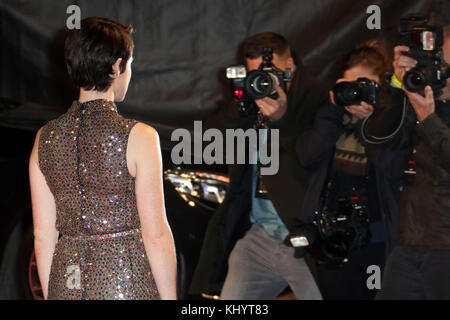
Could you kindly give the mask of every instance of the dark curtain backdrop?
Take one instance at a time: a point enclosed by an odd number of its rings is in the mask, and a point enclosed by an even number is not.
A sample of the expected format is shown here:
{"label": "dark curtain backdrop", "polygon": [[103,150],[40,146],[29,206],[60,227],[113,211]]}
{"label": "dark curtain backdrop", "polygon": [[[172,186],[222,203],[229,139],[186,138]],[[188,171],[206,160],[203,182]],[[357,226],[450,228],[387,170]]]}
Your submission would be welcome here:
{"label": "dark curtain backdrop", "polygon": [[[67,75],[62,52],[62,36],[68,16],[65,11],[70,4],[77,4],[81,9],[81,17],[98,16],[110,18],[125,24],[132,24],[136,31],[132,81],[125,102],[118,104],[121,114],[152,124],[159,132],[164,146],[169,141],[172,130],[181,127],[192,129],[194,120],[203,120],[206,127],[220,127],[223,115],[229,107],[229,85],[224,76],[226,66],[239,62],[236,47],[248,36],[264,31],[274,31],[286,36],[306,68],[331,86],[336,78],[338,70],[336,61],[357,44],[368,39],[384,39],[390,45],[395,38],[399,17],[408,13],[418,12],[429,14],[437,22],[442,24],[449,23],[450,1],[446,0],[281,0],[110,0],[106,1],[94,0],[67,1],[59,0],[0,0],[0,125],[34,130],[66,111],[76,96]],[[381,30],[368,30],[366,26],[366,8],[373,3],[381,7]]]}

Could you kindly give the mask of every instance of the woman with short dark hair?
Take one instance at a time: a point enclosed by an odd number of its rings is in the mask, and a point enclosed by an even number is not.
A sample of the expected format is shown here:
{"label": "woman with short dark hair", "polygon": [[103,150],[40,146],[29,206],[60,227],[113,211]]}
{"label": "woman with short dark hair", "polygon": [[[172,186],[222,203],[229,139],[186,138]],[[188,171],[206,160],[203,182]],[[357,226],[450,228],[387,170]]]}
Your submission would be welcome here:
{"label": "woman with short dark hair", "polygon": [[80,91],[79,100],[75,101],[66,113],[42,127],[37,134],[29,165],[37,266],[45,299],[176,299],[176,264],[173,237],[166,218],[162,184],[162,168],[158,133],[150,126],[120,116],[114,102],[123,101],[130,81],[133,50],[132,28],[104,18],[89,18],[81,21],[81,29],[69,31],[65,44],[65,55],[69,74]]}

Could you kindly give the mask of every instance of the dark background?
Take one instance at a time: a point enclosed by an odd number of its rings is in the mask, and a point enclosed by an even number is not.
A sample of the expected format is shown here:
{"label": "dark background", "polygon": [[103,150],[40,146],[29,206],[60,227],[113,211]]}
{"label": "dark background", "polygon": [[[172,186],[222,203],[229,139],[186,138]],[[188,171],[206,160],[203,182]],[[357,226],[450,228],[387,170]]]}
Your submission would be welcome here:
{"label": "dark background", "polygon": [[[104,0],[67,1],[59,0],[0,0],[0,254],[3,258],[0,268],[0,298],[21,297],[17,283],[22,283],[26,288],[30,254],[32,247],[31,218],[28,179],[28,159],[36,130],[47,122],[65,112],[77,96],[68,78],[63,55],[62,37],[68,16],[66,9],[72,3],[81,7],[81,18],[92,16],[106,17],[133,26],[136,32],[132,81],[125,102],[118,104],[120,114],[155,126],[160,135],[165,169],[173,166],[168,155],[171,147],[170,136],[173,130],[180,127],[192,129],[194,120],[204,120],[203,128],[212,127],[223,128],[223,118],[235,111],[231,102],[230,85],[224,75],[225,67],[239,62],[237,47],[247,37],[266,30],[284,34],[307,70],[324,81],[326,86],[333,86],[339,71],[338,60],[356,45],[369,39],[382,39],[391,47],[396,37],[399,18],[408,13],[429,14],[435,23],[450,24],[450,0],[227,0]],[[204,229],[210,214],[189,209],[173,189],[168,187],[165,191],[170,222],[183,228],[173,228],[178,250],[185,254],[187,286],[201,246]],[[381,7],[381,30],[367,30],[367,7],[375,4]],[[330,291],[329,296],[342,298],[342,290],[335,293]],[[204,166],[208,170],[216,170],[214,166]]]}
{"label": "dark background", "polygon": [[[181,127],[192,129],[194,120],[204,120],[204,127],[221,127],[223,114],[228,107],[228,82],[223,75],[226,66],[239,62],[236,51],[239,44],[248,36],[265,31],[272,31],[284,34],[307,69],[331,86],[338,74],[336,60],[357,44],[368,39],[384,39],[390,45],[395,38],[399,16],[414,12],[429,13],[435,21],[442,24],[450,23],[450,0],[410,0],[406,1],[390,0],[224,0],[111,0],[107,1],[93,0],[78,1],[46,0],[0,0],[0,100],[0,126],[4,126],[36,130],[46,122],[67,110],[76,95],[68,79],[62,52],[62,36],[68,16],[65,9],[73,3],[81,8],[81,17],[98,16],[110,18],[125,24],[132,24],[136,31],[132,81],[125,102],[119,104],[119,110],[122,114],[151,124],[159,131],[163,145],[170,148],[170,135],[173,129]],[[381,30],[370,30],[366,27],[367,7],[374,4],[381,7]]]}

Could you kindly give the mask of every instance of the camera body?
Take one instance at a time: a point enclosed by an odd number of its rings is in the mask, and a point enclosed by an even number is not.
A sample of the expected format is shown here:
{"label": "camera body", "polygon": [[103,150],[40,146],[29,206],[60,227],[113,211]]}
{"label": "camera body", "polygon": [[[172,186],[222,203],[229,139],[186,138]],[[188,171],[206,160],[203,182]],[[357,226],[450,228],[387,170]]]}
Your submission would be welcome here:
{"label": "camera body", "polygon": [[285,71],[280,70],[275,67],[272,62],[273,58],[273,48],[264,48],[262,54],[263,61],[257,70],[248,71],[244,65],[231,66],[226,69],[226,74],[227,78],[232,80],[233,94],[237,102],[238,109],[242,114],[247,114],[256,109],[252,108],[253,100],[268,97],[275,99],[279,96],[278,95],[275,89],[275,84],[277,84],[286,92],[287,90],[286,83],[292,80],[292,72],[289,68]]}
{"label": "camera body", "polygon": [[441,95],[441,89],[446,86],[446,79],[450,77],[450,67],[442,59],[443,31],[441,26],[429,25],[427,17],[412,15],[401,19],[399,33],[399,39],[396,44],[410,47],[409,52],[402,53],[418,61],[417,66],[405,73],[403,80],[403,84],[408,91],[415,92],[421,91],[428,85],[433,89],[435,96]]}
{"label": "camera body", "polygon": [[376,81],[365,78],[359,78],[355,81],[349,82],[341,82],[336,84],[333,89],[334,97],[335,104],[343,107],[351,105],[355,105],[360,104],[362,100],[369,104],[374,105],[376,104],[376,96],[379,89],[379,85]]}
{"label": "camera body", "polygon": [[349,253],[368,244],[371,237],[369,225],[370,221],[367,205],[367,197],[365,188],[357,190],[352,194],[340,195],[336,195],[329,182],[325,196],[321,197],[321,203],[318,209],[315,213],[315,218],[314,223],[318,229],[319,237],[317,252],[315,254],[316,259],[322,263],[339,266],[347,262]]}

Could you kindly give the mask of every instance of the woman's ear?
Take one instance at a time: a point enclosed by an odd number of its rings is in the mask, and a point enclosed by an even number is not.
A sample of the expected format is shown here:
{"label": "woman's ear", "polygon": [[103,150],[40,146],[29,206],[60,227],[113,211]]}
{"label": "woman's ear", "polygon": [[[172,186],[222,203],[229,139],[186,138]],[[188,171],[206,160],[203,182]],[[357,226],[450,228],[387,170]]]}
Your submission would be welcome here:
{"label": "woman's ear", "polygon": [[113,78],[115,78],[119,77],[121,73],[120,69],[120,65],[122,61],[122,58],[118,58],[112,67],[113,73]]}

